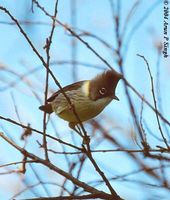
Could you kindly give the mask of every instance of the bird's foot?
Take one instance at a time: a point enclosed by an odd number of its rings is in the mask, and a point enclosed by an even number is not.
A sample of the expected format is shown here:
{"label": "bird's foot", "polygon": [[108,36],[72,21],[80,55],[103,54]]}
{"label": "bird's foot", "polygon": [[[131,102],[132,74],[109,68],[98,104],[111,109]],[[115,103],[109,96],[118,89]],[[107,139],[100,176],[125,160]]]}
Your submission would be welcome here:
{"label": "bird's foot", "polygon": [[[69,122],[69,127],[77,133],[78,133],[82,138],[83,136],[80,129],[77,125],[77,123],[73,122]],[[77,130],[76,128],[77,126]]]}
{"label": "bird's foot", "polygon": [[83,138],[83,144],[89,144],[90,142],[90,136],[88,135],[83,135],[80,128],[77,124],[78,123],[73,122],[69,122],[69,127],[77,133]]}

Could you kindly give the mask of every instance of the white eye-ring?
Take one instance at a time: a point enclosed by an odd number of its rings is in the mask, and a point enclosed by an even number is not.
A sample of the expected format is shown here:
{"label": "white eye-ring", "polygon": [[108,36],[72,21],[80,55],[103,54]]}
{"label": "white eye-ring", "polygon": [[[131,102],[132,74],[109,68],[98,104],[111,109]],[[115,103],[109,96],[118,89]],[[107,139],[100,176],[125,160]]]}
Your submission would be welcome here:
{"label": "white eye-ring", "polygon": [[102,96],[103,95],[106,93],[106,89],[104,87],[100,89],[99,92]]}

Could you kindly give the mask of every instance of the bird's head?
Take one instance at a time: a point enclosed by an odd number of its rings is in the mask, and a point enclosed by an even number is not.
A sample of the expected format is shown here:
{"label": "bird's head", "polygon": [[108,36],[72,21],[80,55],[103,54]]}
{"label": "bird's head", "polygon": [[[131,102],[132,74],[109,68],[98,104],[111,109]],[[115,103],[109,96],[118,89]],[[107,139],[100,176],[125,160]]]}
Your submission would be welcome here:
{"label": "bird's head", "polygon": [[90,81],[89,90],[89,97],[94,101],[95,101],[102,98],[107,97],[114,99],[119,100],[117,96],[115,94],[116,87],[118,83],[119,80],[123,77],[122,74],[119,73],[114,70],[108,70],[97,76],[95,78]]}

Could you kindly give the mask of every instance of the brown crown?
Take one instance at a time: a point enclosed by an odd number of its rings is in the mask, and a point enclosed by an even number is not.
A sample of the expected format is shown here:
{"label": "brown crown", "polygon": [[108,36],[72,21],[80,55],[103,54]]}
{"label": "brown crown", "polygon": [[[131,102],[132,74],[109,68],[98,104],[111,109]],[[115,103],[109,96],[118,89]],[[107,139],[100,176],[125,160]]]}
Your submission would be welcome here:
{"label": "brown crown", "polygon": [[[115,94],[115,90],[119,80],[123,77],[122,74],[119,73],[114,70],[108,70],[97,76],[95,78],[91,80],[90,85],[90,97],[92,100],[96,100],[105,97],[116,97]],[[100,90],[103,88],[105,88],[105,93],[103,94],[100,93]]]}

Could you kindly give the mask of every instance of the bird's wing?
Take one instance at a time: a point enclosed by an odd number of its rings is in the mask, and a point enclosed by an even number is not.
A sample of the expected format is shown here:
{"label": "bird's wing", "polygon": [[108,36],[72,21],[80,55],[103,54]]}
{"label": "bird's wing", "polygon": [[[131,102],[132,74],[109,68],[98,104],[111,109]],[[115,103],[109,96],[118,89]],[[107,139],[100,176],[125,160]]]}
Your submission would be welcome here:
{"label": "bird's wing", "polygon": [[[85,81],[84,79],[84,81],[80,81],[67,86],[63,87],[64,92],[68,91],[69,89],[69,91],[74,90],[76,90],[82,86]],[[61,93],[63,92],[60,90],[59,90],[52,95],[52,96],[47,99],[47,102],[51,102]]]}

